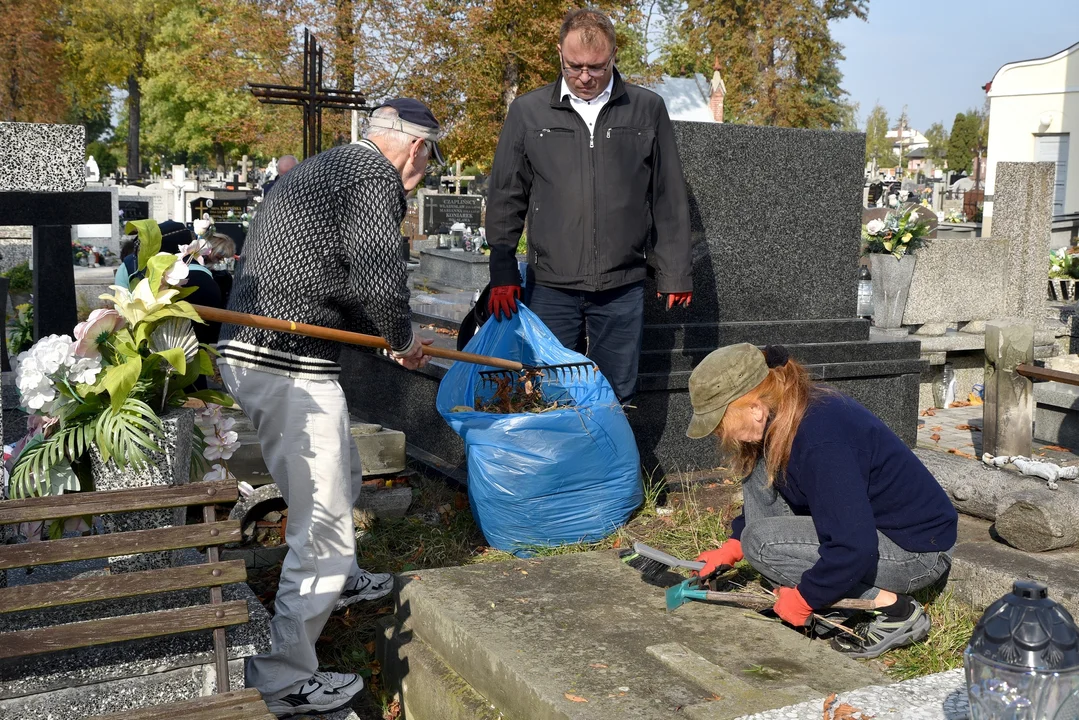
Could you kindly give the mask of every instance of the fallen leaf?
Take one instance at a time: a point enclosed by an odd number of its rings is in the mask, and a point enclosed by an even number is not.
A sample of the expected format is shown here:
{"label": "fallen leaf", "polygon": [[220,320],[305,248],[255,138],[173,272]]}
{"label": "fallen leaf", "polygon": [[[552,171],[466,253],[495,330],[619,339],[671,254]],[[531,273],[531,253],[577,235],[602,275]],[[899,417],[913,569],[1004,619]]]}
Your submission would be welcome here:
{"label": "fallen leaf", "polygon": [[710,701],[719,701],[723,700],[723,697],[713,693],[711,697],[706,700]]}
{"label": "fallen leaf", "polygon": [[978,459],[973,455],[953,448],[949,448],[946,452],[953,454],[963,457],[971,459]]}
{"label": "fallen leaf", "polygon": [[941,436],[939,434],[935,433],[930,436],[930,439],[937,443],[941,440]]}
{"label": "fallen leaf", "polygon": [[968,401],[953,401],[949,406],[949,408],[957,408],[970,407],[972,404]]}
{"label": "fallen leaf", "polygon": [[978,426],[967,424],[962,424],[955,426],[955,429],[959,430],[982,431],[982,428]]}
{"label": "fallen leaf", "polygon": [[832,693],[824,700],[823,709],[823,716],[822,720],[831,720],[831,715],[830,710],[837,698],[837,693]]}
{"label": "fallen leaf", "polygon": [[380,662],[376,660],[371,662],[368,667],[373,675],[377,675],[381,673],[381,667]]}
{"label": "fallen leaf", "polygon": [[593,663],[589,665],[589,667],[597,669],[604,669],[608,668],[608,665],[601,663]]}
{"label": "fallen leaf", "polygon": [[383,716],[384,720],[398,720],[401,714],[401,703],[397,700],[393,700],[385,710]]}
{"label": "fallen leaf", "polygon": [[522,570],[519,572],[523,575],[528,575],[528,572],[524,570]]}
{"label": "fallen leaf", "polygon": [[844,703],[835,708],[833,712],[832,720],[872,720],[872,716],[867,716],[860,710],[848,704]]}
{"label": "fallen leaf", "polygon": [[919,414],[924,417],[927,416],[936,416],[935,408],[927,408]]}
{"label": "fallen leaf", "polygon": [[375,644],[374,640],[364,644],[364,648],[369,654],[373,654],[375,651]]}
{"label": "fallen leaf", "polygon": [[381,615],[390,614],[394,612],[394,608],[392,606],[380,607],[376,612],[376,615]]}
{"label": "fallen leaf", "polygon": [[1071,449],[1056,445],[1047,445],[1042,447],[1043,449],[1053,451],[1070,453]]}
{"label": "fallen leaf", "polygon": [[583,702],[587,704],[588,700],[582,697],[568,693],[564,693],[564,697],[568,700],[575,702],[581,703]]}
{"label": "fallen leaf", "polygon": [[622,539],[619,535],[614,541],[612,545],[612,549],[617,549],[621,548],[622,543]]}
{"label": "fallen leaf", "polygon": [[930,428],[931,431],[936,432],[943,430],[943,427],[938,425]]}

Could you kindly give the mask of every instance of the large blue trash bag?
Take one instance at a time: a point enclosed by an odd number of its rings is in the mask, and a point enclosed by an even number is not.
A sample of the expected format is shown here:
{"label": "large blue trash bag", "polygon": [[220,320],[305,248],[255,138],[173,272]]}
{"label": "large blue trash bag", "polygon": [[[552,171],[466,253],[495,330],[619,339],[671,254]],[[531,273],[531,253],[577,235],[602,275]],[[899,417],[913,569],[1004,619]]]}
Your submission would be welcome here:
{"label": "large blue trash bag", "polygon": [[[492,369],[459,361],[447,372],[440,385],[436,405],[441,415],[464,440],[468,465],[468,493],[474,517],[491,547],[527,555],[528,548],[599,540],[623,524],[642,501],[638,452],[632,431],[608,381],[597,372],[561,378],[556,375],[543,379],[544,395],[551,400],[572,400],[572,406],[543,413],[494,414],[475,411],[451,411],[456,407],[475,407],[476,398],[490,399],[494,388],[480,380],[479,372]],[[516,360],[534,366],[588,361],[586,357],[563,347],[534,313],[519,303],[520,311],[509,320],[486,322],[464,349],[468,352]]]}

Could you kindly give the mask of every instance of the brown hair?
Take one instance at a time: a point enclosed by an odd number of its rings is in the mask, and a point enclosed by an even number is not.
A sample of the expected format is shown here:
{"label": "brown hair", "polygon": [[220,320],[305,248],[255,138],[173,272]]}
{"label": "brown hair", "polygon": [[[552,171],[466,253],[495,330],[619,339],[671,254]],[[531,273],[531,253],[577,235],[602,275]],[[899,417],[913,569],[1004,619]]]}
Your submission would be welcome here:
{"label": "brown hair", "polygon": [[214,263],[230,258],[234,257],[236,253],[236,248],[235,241],[230,237],[222,233],[214,233],[210,238],[209,243],[211,250],[210,261]]}
{"label": "brown hair", "polygon": [[[768,482],[772,485],[785,469],[789,460],[794,438],[812,396],[825,391],[812,383],[805,368],[792,358],[783,365],[769,369],[767,376],[758,386],[730,404],[717,430],[723,451],[739,477],[746,477],[756,464],[762,452],[765,456]],[[760,401],[768,410],[770,419],[761,443],[747,443],[734,440],[730,435],[744,420],[745,414],[755,401]]]}
{"label": "brown hair", "polygon": [[580,31],[582,43],[589,46],[594,45],[600,36],[606,37],[611,50],[615,49],[616,43],[615,29],[612,22],[606,15],[594,10],[585,8],[571,10],[566,14],[560,29],[560,43],[564,43],[567,36],[571,31]]}

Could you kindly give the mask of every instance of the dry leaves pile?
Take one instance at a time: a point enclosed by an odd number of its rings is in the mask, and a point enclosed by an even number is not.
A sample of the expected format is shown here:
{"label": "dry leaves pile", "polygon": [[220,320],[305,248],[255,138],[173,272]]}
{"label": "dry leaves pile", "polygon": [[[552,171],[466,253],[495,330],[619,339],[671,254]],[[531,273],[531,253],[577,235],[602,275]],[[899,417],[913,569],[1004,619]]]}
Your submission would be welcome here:
{"label": "dry leaves pile", "polygon": [[837,694],[833,693],[825,699],[823,707],[823,716],[822,720],[872,720],[873,716],[867,715],[862,711],[848,704],[843,703],[833,708],[837,699]]}
{"label": "dry leaves pile", "polygon": [[543,413],[572,406],[572,401],[565,399],[561,401],[550,401],[545,397],[542,387],[543,373],[538,371],[527,371],[515,376],[510,375],[492,376],[496,386],[495,394],[486,403],[477,398],[474,406],[477,411],[495,414],[536,413]]}

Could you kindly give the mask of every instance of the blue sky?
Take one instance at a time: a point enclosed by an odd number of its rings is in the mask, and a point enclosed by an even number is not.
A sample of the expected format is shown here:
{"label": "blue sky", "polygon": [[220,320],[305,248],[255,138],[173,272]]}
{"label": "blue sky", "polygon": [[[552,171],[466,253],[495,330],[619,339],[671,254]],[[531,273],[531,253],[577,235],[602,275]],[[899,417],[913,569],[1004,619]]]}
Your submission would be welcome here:
{"label": "blue sky", "polygon": [[1004,63],[1052,55],[1079,41],[1079,0],[870,0],[868,23],[852,18],[832,23],[833,37],[844,45],[843,88],[850,93],[850,99],[859,104],[860,125],[864,128],[865,117],[878,101],[886,110],[893,125],[906,104],[912,126],[923,132],[934,122],[942,122],[949,131],[956,113],[982,106],[986,98],[981,88]]}

